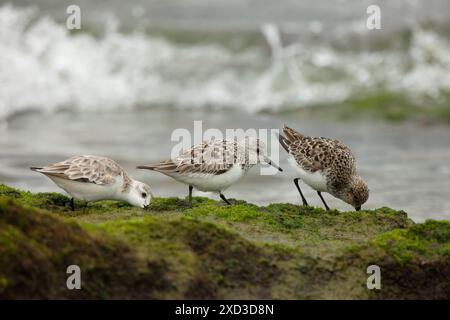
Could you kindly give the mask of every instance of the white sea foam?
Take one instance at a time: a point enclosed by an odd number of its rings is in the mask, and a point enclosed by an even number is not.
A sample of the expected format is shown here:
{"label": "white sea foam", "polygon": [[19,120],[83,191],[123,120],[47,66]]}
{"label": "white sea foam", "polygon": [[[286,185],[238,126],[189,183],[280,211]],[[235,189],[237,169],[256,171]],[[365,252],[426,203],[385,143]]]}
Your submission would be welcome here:
{"label": "white sea foam", "polygon": [[237,52],[217,43],[203,43],[179,44],[138,31],[120,34],[113,23],[101,38],[88,33],[70,34],[63,23],[58,23],[51,18],[40,15],[36,10],[3,5],[0,9],[0,119],[5,119],[17,113],[32,110],[51,113],[63,109],[86,111],[99,111],[143,107],[168,106],[178,108],[237,108],[250,112],[268,110],[273,112],[332,102],[338,102],[365,91],[389,90],[403,93],[412,97],[439,97],[442,91],[450,90],[450,43],[435,32],[418,28],[413,30],[412,40],[406,50],[363,51],[359,50],[338,50],[326,45],[299,43],[282,44],[277,27],[273,25],[267,25],[261,29],[267,40],[266,48],[256,46]]}

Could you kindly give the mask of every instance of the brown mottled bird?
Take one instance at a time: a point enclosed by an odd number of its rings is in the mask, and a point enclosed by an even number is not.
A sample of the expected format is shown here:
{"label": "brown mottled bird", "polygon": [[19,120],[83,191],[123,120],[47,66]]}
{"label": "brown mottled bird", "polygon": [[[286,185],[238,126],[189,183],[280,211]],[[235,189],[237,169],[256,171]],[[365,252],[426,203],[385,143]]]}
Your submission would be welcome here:
{"label": "brown mottled bird", "polygon": [[206,141],[191,148],[183,152],[173,159],[167,160],[152,164],[136,167],[139,169],[146,169],[156,171],[164,174],[172,178],[189,186],[189,206],[192,207],[192,191],[194,187],[199,190],[218,193],[224,202],[231,204],[223,194],[223,191],[235,183],[240,179],[255,165],[259,163],[265,163],[275,167],[280,171],[283,171],[265,155],[265,144],[261,141],[252,137],[247,137],[240,140],[216,140]]}
{"label": "brown mottled bird", "polygon": [[338,140],[321,137],[308,137],[286,126],[283,129],[284,136],[279,134],[279,139],[280,143],[289,154],[289,162],[296,170],[299,176],[293,180],[302,198],[303,206],[308,204],[299,186],[298,181],[302,180],[317,192],[327,210],[330,210],[321,193],[322,192],[327,192],[336,197],[353,206],[357,211],[361,209],[361,205],[367,201],[369,194],[369,190],[367,185],[364,181],[356,172],[355,159],[349,148]]}

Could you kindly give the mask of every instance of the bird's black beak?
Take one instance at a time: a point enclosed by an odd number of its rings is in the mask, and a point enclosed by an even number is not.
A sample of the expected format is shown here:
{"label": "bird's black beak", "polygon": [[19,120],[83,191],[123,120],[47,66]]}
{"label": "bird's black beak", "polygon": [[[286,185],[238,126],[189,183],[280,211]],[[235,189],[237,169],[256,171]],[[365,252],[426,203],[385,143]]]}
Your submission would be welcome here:
{"label": "bird's black beak", "polygon": [[361,206],[357,206],[359,207],[355,207],[356,211],[360,211],[361,210]]}
{"label": "bird's black beak", "polygon": [[265,162],[270,165],[277,169],[281,172],[283,171],[283,169],[275,164],[271,159],[267,158],[265,158]]}

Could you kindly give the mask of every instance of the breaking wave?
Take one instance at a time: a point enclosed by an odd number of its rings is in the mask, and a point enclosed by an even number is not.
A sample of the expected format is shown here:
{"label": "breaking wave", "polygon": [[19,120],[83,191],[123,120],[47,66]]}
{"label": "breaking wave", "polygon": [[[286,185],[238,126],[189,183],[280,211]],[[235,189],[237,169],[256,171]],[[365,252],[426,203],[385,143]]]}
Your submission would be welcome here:
{"label": "breaking wave", "polygon": [[433,30],[413,27],[406,47],[371,51],[358,49],[340,50],[330,45],[299,41],[283,44],[278,27],[272,24],[263,25],[260,30],[266,41],[261,45],[253,45],[241,50],[235,50],[216,42],[197,42],[180,44],[144,31],[120,32],[114,23],[108,24],[102,37],[86,32],[70,33],[65,26],[31,8],[20,8],[4,4],[0,9],[0,119],[6,119],[15,114],[33,110],[50,113],[66,109],[77,111],[102,111],[120,109],[163,107],[184,108],[237,108],[250,112],[270,111],[274,112],[343,101],[362,92],[393,91],[414,98],[427,97],[438,98],[450,88],[450,45],[448,39]]}

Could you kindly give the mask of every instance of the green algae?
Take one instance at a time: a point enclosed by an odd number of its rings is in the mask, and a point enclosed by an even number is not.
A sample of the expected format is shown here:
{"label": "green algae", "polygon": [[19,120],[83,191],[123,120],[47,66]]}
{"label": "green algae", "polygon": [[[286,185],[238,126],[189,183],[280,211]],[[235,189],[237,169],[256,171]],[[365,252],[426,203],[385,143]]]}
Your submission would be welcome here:
{"label": "green algae", "polygon": [[289,112],[303,118],[308,117],[327,119],[356,120],[364,119],[369,120],[379,119],[394,122],[414,121],[425,124],[437,123],[450,124],[450,91],[441,91],[439,98],[427,97],[412,99],[400,93],[381,90],[375,93],[364,93],[359,96],[351,97],[343,101],[325,105],[321,104]]}
{"label": "green algae", "polygon": [[270,263],[274,256],[284,255],[286,251],[276,248],[256,245],[249,242],[230,230],[209,222],[199,221],[190,217],[183,217],[175,219],[164,220],[160,217],[146,216],[122,221],[113,221],[102,223],[101,228],[111,235],[118,239],[123,239],[144,256],[152,260],[157,260],[163,258],[172,274],[171,279],[178,292],[173,292],[170,297],[205,298],[232,298],[236,289],[247,297],[274,297],[269,290],[278,279],[281,270],[277,262]]}
{"label": "green algae", "polygon": [[450,222],[443,221],[428,220],[421,224],[415,225],[410,228],[403,230],[394,230],[381,234],[373,240],[373,244],[382,248],[394,259],[400,264],[404,265],[415,260],[419,262],[432,259],[439,259],[442,257],[449,256],[450,252]]}
{"label": "green algae", "polygon": [[[57,193],[43,193],[35,194],[0,185],[0,298],[157,298],[161,299],[246,298],[250,299],[385,298],[450,298],[450,222],[429,220],[421,224],[414,224],[404,212],[385,207],[373,210],[343,212],[283,203],[260,207],[243,201],[232,200],[236,205],[228,206],[205,197],[194,197],[193,208],[188,208],[186,199],[172,198],[155,198],[148,209],[134,208],[123,202],[102,201],[86,205],[76,201],[77,210],[73,213],[68,206],[70,198]],[[71,264],[79,264],[83,271],[83,290],[70,291],[65,288],[66,267]],[[369,291],[365,285],[367,277],[366,269],[371,263],[382,267],[382,291]]]}

